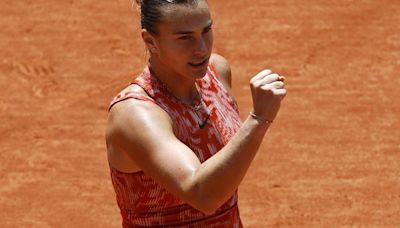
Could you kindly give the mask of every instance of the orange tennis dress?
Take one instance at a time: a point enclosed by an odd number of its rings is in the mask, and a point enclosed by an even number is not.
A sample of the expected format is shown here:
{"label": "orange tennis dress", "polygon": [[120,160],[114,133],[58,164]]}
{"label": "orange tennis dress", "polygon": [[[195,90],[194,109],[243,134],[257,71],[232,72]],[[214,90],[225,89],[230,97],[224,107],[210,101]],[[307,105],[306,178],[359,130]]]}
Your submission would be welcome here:
{"label": "orange tennis dress", "polygon": [[[218,152],[230,139],[242,125],[236,103],[224,88],[211,64],[205,76],[195,81],[199,90],[200,102],[198,106],[192,107],[182,102],[169,92],[168,88],[150,72],[148,66],[144,69],[143,73],[132,82],[145,90],[148,96],[132,92],[119,93],[110,104],[109,109],[117,102],[130,98],[153,102],[159,106],[168,113],[174,124],[176,137],[190,148],[202,163]],[[129,173],[121,172],[110,166],[111,178],[116,195],[116,199],[123,219],[122,223],[124,228],[139,227],[242,227],[237,202],[237,192],[211,215],[204,214],[176,197],[143,172]]]}

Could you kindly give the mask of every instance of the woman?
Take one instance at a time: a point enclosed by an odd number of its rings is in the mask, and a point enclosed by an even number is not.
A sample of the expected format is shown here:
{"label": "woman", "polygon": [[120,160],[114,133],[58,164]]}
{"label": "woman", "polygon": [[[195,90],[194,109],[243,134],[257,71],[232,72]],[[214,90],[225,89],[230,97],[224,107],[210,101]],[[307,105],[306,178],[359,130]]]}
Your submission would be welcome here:
{"label": "woman", "polygon": [[123,221],[123,227],[242,227],[237,206],[237,189],[252,161],[268,128],[276,116],[286,92],[284,88],[284,78],[265,69],[250,80],[253,102],[253,110],[243,124],[240,120],[236,104],[229,94],[231,79],[229,64],[223,57],[212,53],[213,36],[212,29],[212,21],[206,0],[145,0],[138,3],[141,10],[142,39],[150,53],[149,61],[142,74],[116,96],[110,104],[106,140],[112,180]]}

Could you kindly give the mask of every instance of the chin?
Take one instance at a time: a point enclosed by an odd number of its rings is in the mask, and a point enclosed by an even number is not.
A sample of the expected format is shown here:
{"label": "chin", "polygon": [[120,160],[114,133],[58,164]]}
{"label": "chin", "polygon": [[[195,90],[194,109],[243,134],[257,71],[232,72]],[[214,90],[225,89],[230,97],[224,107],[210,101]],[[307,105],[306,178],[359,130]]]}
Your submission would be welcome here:
{"label": "chin", "polygon": [[201,68],[195,69],[191,68],[189,72],[190,72],[192,78],[197,79],[203,78],[206,74],[208,69],[208,65],[205,66]]}
{"label": "chin", "polygon": [[192,78],[196,79],[200,79],[204,77],[206,75],[207,71],[206,69],[205,71],[197,72],[196,73],[192,73]]}

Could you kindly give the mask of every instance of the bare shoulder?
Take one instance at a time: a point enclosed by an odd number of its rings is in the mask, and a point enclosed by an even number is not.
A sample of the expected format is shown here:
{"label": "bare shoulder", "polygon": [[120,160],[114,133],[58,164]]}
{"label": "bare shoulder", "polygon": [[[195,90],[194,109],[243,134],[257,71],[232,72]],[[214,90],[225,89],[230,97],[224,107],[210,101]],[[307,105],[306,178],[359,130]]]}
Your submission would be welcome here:
{"label": "bare shoulder", "polygon": [[135,99],[127,99],[117,103],[110,109],[107,126],[107,138],[113,143],[119,144],[124,143],[120,140],[124,140],[130,143],[136,144],[136,141],[145,140],[146,134],[156,134],[161,131],[165,133],[169,131],[172,133],[173,126],[172,121],[168,114],[161,108],[152,102]]}
{"label": "bare shoulder", "polygon": [[227,90],[230,91],[232,86],[231,81],[231,70],[229,62],[222,56],[218,54],[214,53],[211,55],[210,62],[213,66],[220,77],[222,82]]}
{"label": "bare shoulder", "polygon": [[126,92],[132,92],[140,94],[146,96],[148,96],[148,94],[139,86],[135,84],[132,84],[128,86],[121,91],[121,93]]}

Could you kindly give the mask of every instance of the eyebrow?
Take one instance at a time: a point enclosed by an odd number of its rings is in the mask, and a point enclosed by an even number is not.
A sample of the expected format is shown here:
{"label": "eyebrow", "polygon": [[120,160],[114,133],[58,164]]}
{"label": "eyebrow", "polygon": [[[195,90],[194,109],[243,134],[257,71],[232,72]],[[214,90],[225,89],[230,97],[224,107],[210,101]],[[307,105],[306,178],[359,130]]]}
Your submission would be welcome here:
{"label": "eyebrow", "polygon": [[[179,31],[172,33],[175,35],[181,35],[192,34],[195,32],[193,31]],[[213,22],[214,21],[210,20],[207,26],[204,27],[203,30],[210,28],[212,26]]]}

